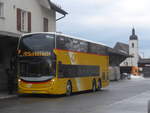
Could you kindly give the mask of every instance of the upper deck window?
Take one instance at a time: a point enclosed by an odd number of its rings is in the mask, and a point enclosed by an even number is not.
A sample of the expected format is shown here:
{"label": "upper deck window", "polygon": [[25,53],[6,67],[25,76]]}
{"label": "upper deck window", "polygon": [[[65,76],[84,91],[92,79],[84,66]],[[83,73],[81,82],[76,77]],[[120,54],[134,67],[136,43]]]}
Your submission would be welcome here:
{"label": "upper deck window", "polygon": [[101,45],[100,45],[86,41],[72,38],[63,36],[57,36],[57,40],[56,38],[57,43],[57,45],[56,43],[58,49],[62,49],[74,51],[81,52],[92,53],[97,54],[101,54],[105,55],[107,54],[106,50],[107,51],[105,46]]}
{"label": "upper deck window", "polygon": [[57,48],[62,49],[70,50],[73,51],[84,52],[88,52],[88,42],[84,41],[71,38],[61,36],[57,36]]}
{"label": "upper deck window", "polygon": [[21,38],[20,43],[20,48],[21,50],[30,51],[52,51],[54,48],[54,42],[55,40],[53,35],[45,34],[34,34],[32,35],[28,35]]}

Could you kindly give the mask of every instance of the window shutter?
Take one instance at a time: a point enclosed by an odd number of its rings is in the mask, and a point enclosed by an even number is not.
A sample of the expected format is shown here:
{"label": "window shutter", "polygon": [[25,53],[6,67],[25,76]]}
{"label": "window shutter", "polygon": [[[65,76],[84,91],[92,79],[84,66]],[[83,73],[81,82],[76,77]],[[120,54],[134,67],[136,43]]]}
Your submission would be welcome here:
{"label": "window shutter", "polygon": [[28,12],[28,32],[31,32],[31,12]]}
{"label": "window shutter", "polygon": [[21,9],[17,8],[17,30],[20,31],[21,31]]}

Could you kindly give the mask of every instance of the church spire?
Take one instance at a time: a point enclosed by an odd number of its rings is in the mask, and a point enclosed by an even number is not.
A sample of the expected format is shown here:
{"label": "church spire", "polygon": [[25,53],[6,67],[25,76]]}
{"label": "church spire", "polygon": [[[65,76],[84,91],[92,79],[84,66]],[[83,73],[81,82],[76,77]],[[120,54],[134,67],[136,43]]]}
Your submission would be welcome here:
{"label": "church spire", "polygon": [[135,35],[135,31],[134,26],[132,30],[132,35]]}
{"label": "church spire", "polygon": [[135,33],[135,28],[133,26],[132,31],[132,35],[130,36],[130,40],[138,40],[138,38]]}

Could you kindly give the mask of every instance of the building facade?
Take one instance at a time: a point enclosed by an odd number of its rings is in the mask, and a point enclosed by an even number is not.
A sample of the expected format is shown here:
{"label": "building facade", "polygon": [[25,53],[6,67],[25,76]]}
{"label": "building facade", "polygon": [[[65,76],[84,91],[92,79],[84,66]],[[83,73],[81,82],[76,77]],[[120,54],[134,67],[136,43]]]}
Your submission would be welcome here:
{"label": "building facade", "polygon": [[[13,33],[20,34],[30,32],[40,32],[44,31],[55,32],[56,30],[56,12],[58,12],[64,15],[67,14],[65,11],[56,6],[56,5],[47,0],[0,0],[0,31],[4,31]],[[55,5],[56,8],[54,8],[54,4]]]}
{"label": "building facade", "polygon": [[139,55],[139,47],[138,43],[139,45],[138,41],[138,37],[135,33],[135,29],[133,27],[132,32],[132,34],[129,38],[129,53],[130,57],[123,61],[120,65],[121,66],[127,66],[134,67],[138,67]]}
{"label": "building facade", "polygon": [[7,74],[6,69],[10,68],[10,61],[12,57],[12,54],[16,51],[18,40],[21,35],[22,34],[32,32],[55,32],[56,30],[56,13],[59,13],[63,15],[62,17],[63,17],[68,13],[49,0],[0,0],[0,54],[0,91],[2,90],[6,90],[7,88],[7,81],[8,77]]}

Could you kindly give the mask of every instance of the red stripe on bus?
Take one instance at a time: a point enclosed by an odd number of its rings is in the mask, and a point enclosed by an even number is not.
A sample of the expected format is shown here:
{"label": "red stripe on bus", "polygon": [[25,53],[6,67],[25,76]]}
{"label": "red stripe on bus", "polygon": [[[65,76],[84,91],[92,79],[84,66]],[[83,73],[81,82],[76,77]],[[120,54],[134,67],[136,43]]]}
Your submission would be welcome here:
{"label": "red stripe on bus", "polygon": [[51,80],[40,82],[33,82],[21,80],[21,82],[32,84],[41,84],[46,83],[50,81],[51,81]]}

